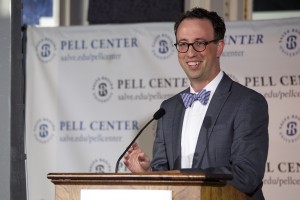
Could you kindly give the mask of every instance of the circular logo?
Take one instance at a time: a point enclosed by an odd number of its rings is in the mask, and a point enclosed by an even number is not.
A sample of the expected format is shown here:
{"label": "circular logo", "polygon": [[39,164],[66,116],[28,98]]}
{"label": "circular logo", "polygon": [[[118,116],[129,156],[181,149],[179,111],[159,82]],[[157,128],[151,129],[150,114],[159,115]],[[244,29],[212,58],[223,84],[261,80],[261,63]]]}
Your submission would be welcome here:
{"label": "circular logo", "polygon": [[101,78],[98,78],[94,81],[92,89],[93,95],[96,100],[103,103],[103,102],[107,102],[111,97],[113,93],[112,94],[113,86],[111,82],[108,78],[104,77],[99,77]]}
{"label": "circular logo", "polygon": [[300,29],[293,28],[293,29],[286,30],[281,36],[279,40],[280,48],[283,53],[289,56],[293,56],[297,55],[300,51]]}
{"label": "circular logo", "polygon": [[154,56],[160,59],[168,59],[174,52],[173,42],[170,36],[166,34],[162,33],[162,34],[156,36],[152,45],[152,51],[154,55]]}
{"label": "circular logo", "polygon": [[107,160],[100,158],[95,160],[91,163],[89,171],[91,172],[102,173],[107,172],[111,172],[111,167],[110,163]]}
{"label": "circular logo", "polygon": [[279,133],[282,139],[287,142],[292,143],[298,141],[298,140],[300,137],[299,129],[300,123],[300,117],[299,117],[295,115],[292,115],[285,118],[284,119],[281,123],[279,127],[280,133]]}
{"label": "circular logo", "polygon": [[39,59],[43,62],[48,62],[54,58],[56,49],[55,43],[50,39],[49,38],[45,38],[38,42],[38,43],[36,47],[36,51]]}
{"label": "circular logo", "polygon": [[54,135],[55,128],[54,124],[51,120],[46,118],[38,119],[34,127],[34,136],[38,142],[45,143],[49,142],[53,137]]}

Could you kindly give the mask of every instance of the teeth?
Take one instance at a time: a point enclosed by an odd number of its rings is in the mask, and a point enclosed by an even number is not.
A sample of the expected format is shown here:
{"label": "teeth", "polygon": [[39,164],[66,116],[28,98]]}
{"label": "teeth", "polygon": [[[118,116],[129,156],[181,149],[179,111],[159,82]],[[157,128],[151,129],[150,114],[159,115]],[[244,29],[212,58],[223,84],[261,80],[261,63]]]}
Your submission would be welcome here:
{"label": "teeth", "polygon": [[187,64],[192,65],[198,65],[200,63],[198,62],[190,62]]}

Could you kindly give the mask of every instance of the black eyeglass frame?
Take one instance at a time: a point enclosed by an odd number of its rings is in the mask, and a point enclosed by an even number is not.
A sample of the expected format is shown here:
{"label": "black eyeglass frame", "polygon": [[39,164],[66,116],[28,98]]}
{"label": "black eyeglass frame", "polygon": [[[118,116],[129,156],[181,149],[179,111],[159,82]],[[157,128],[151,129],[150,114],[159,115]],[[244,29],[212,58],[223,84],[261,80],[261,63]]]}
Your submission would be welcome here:
{"label": "black eyeglass frame", "polygon": [[[187,50],[185,51],[179,51],[178,46],[179,43],[175,43],[174,46],[176,47],[177,51],[181,53],[185,53],[188,52],[190,46],[192,46],[195,51],[197,52],[201,52],[205,51],[207,45],[211,43],[219,41],[221,39],[213,39],[215,40],[205,41],[196,41],[192,43],[189,43],[183,42],[188,45]],[[196,43],[200,43],[204,45],[204,49],[200,51],[195,49],[194,44]],[[182,41],[181,43],[183,43]]]}

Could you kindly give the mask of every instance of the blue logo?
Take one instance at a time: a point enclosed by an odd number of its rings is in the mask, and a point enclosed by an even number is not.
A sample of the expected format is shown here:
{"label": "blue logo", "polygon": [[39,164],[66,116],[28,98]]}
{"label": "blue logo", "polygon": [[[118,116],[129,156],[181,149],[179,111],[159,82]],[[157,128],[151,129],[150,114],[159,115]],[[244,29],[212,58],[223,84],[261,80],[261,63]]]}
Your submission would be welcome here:
{"label": "blue logo", "polygon": [[37,121],[34,127],[34,136],[38,142],[42,143],[46,143],[50,141],[53,137],[54,135],[55,127],[53,123],[50,119],[44,118],[38,120]]}
{"label": "blue logo", "polygon": [[106,102],[112,97],[113,93],[112,94],[113,87],[112,83],[108,78],[104,77],[100,77],[96,79],[93,84],[92,91],[94,98],[98,101],[104,103],[102,102]]}
{"label": "blue logo", "polygon": [[45,38],[38,42],[37,46],[36,47],[36,51],[39,59],[43,62],[47,62],[51,61],[54,57],[55,56],[56,48],[55,44],[51,39]]}
{"label": "blue logo", "polygon": [[175,48],[173,45],[174,42],[173,41],[169,35],[163,33],[161,34],[156,36],[152,45],[152,52],[154,55],[156,57],[160,59],[167,59],[173,54],[175,50],[173,49]]}
{"label": "blue logo", "polygon": [[280,135],[283,140],[287,142],[292,143],[298,141],[300,137],[299,129],[300,125],[300,117],[299,117],[295,115],[292,115],[285,118],[284,119],[281,123],[279,128],[280,130]]}
{"label": "blue logo", "polygon": [[96,159],[93,161],[92,162],[90,166],[89,172],[93,172],[100,173],[109,172],[113,171],[111,169],[111,164],[106,160],[102,158],[98,158],[100,159]]}
{"label": "blue logo", "polygon": [[279,40],[280,48],[283,53],[289,56],[296,56],[300,51],[300,29],[296,29],[294,28],[292,29],[286,30],[281,36]]}

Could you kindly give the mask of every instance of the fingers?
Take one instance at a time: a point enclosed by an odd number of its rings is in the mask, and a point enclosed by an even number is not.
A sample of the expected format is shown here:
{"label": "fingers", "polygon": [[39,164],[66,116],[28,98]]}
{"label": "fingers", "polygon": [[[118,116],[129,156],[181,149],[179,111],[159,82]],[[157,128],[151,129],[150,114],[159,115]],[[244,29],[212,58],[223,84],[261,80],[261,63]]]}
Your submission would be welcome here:
{"label": "fingers", "polygon": [[134,143],[125,154],[124,157],[123,162],[128,169],[132,172],[142,172],[149,171],[150,167],[150,160],[148,156],[141,150],[137,143]]}
{"label": "fingers", "polygon": [[143,152],[142,152],[138,154],[138,158],[139,162],[142,162],[147,160],[147,157],[145,153]]}
{"label": "fingers", "polygon": [[143,152],[142,152],[138,154],[138,162],[141,167],[144,171],[148,171],[150,168],[150,160],[148,156]]}
{"label": "fingers", "polygon": [[138,142],[134,142],[132,146],[131,145],[132,150],[136,150],[140,149],[138,144],[136,143]]}
{"label": "fingers", "polygon": [[124,159],[127,160],[130,158],[130,155],[127,151],[124,156]]}
{"label": "fingers", "polygon": [[140,149],[137,143],[135,143],[137,142],[133,143],[133,146],[132,144],[126,153],[129,154],[133,152],[133,151],[140,150]]}
{"label": "fingers", "polygon": [[126,167],[129,167],[129,161],[128,160],[124,160],[123,162]]}

